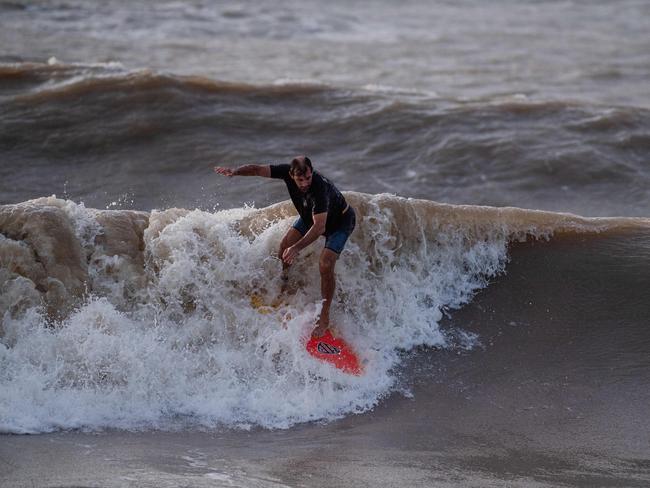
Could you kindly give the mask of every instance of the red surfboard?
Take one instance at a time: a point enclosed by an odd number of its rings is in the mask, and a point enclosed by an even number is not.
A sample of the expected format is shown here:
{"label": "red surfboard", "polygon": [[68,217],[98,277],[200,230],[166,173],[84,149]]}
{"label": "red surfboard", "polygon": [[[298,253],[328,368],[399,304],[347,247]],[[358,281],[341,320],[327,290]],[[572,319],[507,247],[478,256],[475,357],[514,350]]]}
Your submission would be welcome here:
{"label": "red surfboard", "polygon": [[[356,354],[351,347],[343,339],[333,336],[329,328],[321,338],[310,338],[306,345],[306,349],[313,357],[331,364],[344,372],[358,376],[362,374],[363,370]],[[263,297],[253,293],[250,297],[250,306],[262,314],[268,314],[280,311],[283,305],[281,301],[277,301],[267,306]],[[286,323],[282,325],[286,328]]]}
{"label": "red surfboard", "polygon": [[310,338],[306,346],[307,351],[314,357],[318,359],[329,363],[341,370],[347,373],[359,376],[364,372],[357,357],[353,350],[343,339],[333,336],[328,329],[323,336],[318,338]]}

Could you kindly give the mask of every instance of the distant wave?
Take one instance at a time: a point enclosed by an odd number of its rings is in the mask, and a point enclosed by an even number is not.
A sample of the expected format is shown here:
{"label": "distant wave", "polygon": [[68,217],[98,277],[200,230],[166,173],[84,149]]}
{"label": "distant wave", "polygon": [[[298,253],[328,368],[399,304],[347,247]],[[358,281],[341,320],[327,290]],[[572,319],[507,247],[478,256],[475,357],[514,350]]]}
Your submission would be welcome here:
{"label": "distant wave", "polygon": [[[120,63],[62,64],[55,61],[51,63],[0,63],[0,89],[9,82],[14,83],[12,93],[19,100],[45,100],[88,93],[95,91],[99,93],[106,90],[173,89],[196,91],[235,93],[253,93],[266,92],[270,94],[301,93],[319,92],[330,88],[326,85],[309,81],[302,82],[289,80],[267,85],[258,85],[220,81],[198,76],[182,76],[155,72],[147,69],[139,70],[126,70]],[[17,93],[19,89],[25,93]]]}
{"label": "distant wave", "polygon": [[[128,69],[118,62],[94,63],[62,63],[52,57],[48,63],[26,62],[0,62],[0,94],[10,86],[12,95],[24,95],[25,99],[38,95],[43,100],[54,97],[111,89],[162,89],[171,88],[192,91],[227,93],[280,95],[293,93],[302,94],[336,92],[349,95],[353,92],[360,96],[393,96],[405,100],[412,99],[419,102],[426,99],[434,100],[442,104],[451,103],[469,107],[476,105],[490,105],[503,111],[520,112],[592,107],[596,105],[576,100],[540,99],[530,98],[524,94],[499,95],[491,97],[463,98],[442,98],[436,92],[374,84],[368,84],[356,87],[350,86],[338,86],[314,79],[284,78],[265,84],[217,80],[202,76],[180,75],[169,72],[161,72],[148,69]],[[647,109],[626,106],[613,108],[613,112],[617,113],[626,111],[644,113]]]}
{"label": "distant wave", "polygon": [[[0,120],[0,149],[5,155],[3,204],[61,191],[68,180],[82,192],[74,195],[96,206],[107,205],[100,198],[106,190],[110,202],[131,191],[149,208],[165,206],[160,196],[173,192],[184,206],[202,206],[206,196],[195,198],[196,185],[189,182],[210,159],[226,161],[286,157],[288,152],[310,152],[323,172],[345,181],[348,187],[374,193],[385,191],[420,198],[494,205],[511,205],[558,210],[570,209],[585,215],[646,215],[650,209],[649,176],[645,157],[650,139],[650,111],[636,108],[598,106],[564,100],[537,100],[515,96],[461,101],[446,99],[430,94],[373,87],[348,88],[288,80],[264,85],[224,82],[196,76],[179,76],[147,70],[130,71],[113,64],[22,64],[0,65],[0,87],[4,116]],[[127,180],[106,179],[98,192],[94,175],[116,165]],[[167,177],[153,193],[141,175],[153,173]],[[47,177],[40,179],[22,177],[23,166],[42,167]],[[188,179],[184,194],[179,195],[178,178]]]}

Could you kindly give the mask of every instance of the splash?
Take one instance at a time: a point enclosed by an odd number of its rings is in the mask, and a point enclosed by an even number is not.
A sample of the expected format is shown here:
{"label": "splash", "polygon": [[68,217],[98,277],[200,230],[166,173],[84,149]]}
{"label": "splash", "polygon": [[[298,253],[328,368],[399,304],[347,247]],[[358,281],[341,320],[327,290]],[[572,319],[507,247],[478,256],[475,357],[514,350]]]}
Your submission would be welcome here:
{"label": "splash", "polygon": [[337,265],[337,287],[331,320],[358,352],[368,373],[360,377],[349,376],[311,358],[303,347],[319,311],[318,244],[306,249],[291,270],[293,289],[276,312],[262,315],[250,303],[250,295],[259,294],[271,302],[279,297],[281,263],[274,256],[279,242],[295,218],[288,202],[261,209],[233,209],[214,213],[173,209],[151,212],[96,210],[51,197],[0,208],[0,317],[0,431],[16,433],[55,431],[61,429],[175,429],[192,427],[285,428],[300,422],[332,419],[369,410],[396,388],[395,373],[402,351],[421,345],[452,347],[438,325],[445,310],[462,306],[494,276],[505,271],[509,241],[561,231],[604,231],[613,227],[640,224],[633,219],[583,219],[571,215],[508,209],[450,206],[389,196],[350,193],[346,196],[359,212],[357,228]]}

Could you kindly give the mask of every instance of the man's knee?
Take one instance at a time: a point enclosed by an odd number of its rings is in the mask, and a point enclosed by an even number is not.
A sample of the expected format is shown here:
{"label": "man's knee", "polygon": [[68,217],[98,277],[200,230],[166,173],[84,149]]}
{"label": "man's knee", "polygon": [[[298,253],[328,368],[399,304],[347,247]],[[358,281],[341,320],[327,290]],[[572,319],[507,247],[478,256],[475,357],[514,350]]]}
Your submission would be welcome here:
{"label": "man's knee", "polygon": [[332,250],[325,249],[320,257],[319,266],[321,274],[329,274],[333,272],[338,256]]}

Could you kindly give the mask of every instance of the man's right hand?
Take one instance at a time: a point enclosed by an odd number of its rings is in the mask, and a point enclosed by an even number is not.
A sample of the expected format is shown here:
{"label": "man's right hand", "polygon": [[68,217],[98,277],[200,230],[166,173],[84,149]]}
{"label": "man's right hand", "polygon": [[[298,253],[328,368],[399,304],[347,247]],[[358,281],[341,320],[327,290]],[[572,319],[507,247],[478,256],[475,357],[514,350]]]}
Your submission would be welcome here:
{"label": "man's right hand", "polygon": [[224,167],[216,166],[215,168],[214,166],[214,171],[219,174],[230,177],[234,176],[235,174],[233,169]]}

